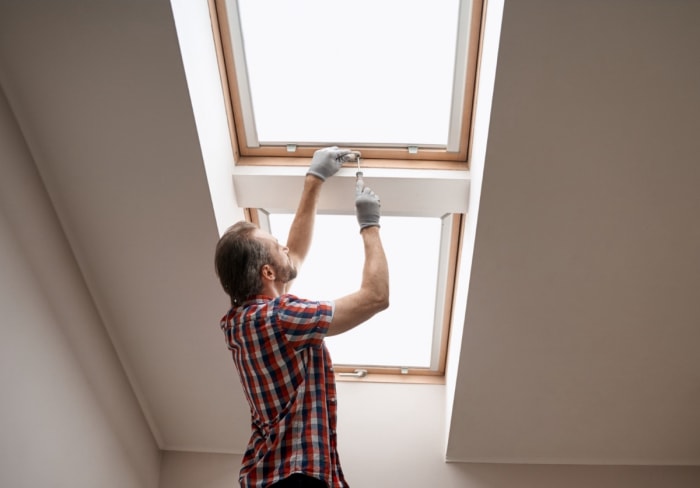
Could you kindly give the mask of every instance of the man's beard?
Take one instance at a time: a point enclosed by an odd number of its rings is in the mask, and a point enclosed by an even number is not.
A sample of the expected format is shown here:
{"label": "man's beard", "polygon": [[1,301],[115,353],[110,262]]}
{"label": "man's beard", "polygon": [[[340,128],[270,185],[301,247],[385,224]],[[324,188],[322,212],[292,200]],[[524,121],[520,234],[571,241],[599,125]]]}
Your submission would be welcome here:
{"label": "man's beard", "polygon": [[277,263],[274,267],[275,272],[276,276],[276,281],[279,281],[283,283],[287,283],[293,280],[297,277],[297,270],[292,264],[288,262],[289,263]]}

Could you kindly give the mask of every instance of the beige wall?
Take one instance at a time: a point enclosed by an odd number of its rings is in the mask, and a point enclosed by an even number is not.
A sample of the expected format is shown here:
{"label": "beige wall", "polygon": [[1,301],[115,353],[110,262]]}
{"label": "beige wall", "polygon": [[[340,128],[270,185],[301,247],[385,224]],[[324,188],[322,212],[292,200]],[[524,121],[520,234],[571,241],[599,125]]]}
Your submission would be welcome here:
{"label": "beige wall", "polygon": [[[430,471],[422,471],[415,466],[421,464],[420,459],[398,459],[391,452],[383,453],[374,452],[369,441],[366,446],[369,452],[365,469],[347,478],[353,488],[422,488],[426,487],[455,488],[665,488],[696,488],[700,482],[700,468],[687,467],[566,466],[483,464],[442,464],[440,468]],[[237,472],[241,457],[236,455],[166,452],[163,458],[160,488],[231,488],[237,486]],[[372,475],[379,469],[386,475],[377,478]],[[379,456],[371,461],[369,454]]]}
{"label": "beige wall", "polygon": [[82,279],[16,123],[0,90],[0,392],[0,487],[76,487],[153,488],[157,486],[160,454]]}
{"label": "beige wall", "polygon": [[160,488],[229,488],[238,487],[238,473],[242,457],[241,455],[164,451],[162,460]]}
{"label": "beige wall", "polygon": [[[656,467],[524,465],[445,463],[445,386],[341,383],[339,387],[339,447],[345,473],[351,486],[362,488],[422,488],[426,487],[455,488],[649,488],[655,487],[694,488],[700,485],[700,467]],[[161,467],[161,488],[220,488],[236,486],[241,455],[164,452]]]}

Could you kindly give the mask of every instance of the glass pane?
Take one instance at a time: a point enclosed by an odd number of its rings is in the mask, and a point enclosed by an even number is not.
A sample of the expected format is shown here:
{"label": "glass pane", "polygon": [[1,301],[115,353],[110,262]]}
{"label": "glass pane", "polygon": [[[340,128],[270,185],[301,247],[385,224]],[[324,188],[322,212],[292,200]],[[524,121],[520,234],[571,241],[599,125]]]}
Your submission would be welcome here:
{"label": "glass pane", "polygon": [[[325,339],[335,364],[406,367],[430,367],[440,246],[441,222],[440,218],[383,216],[381,232],[390,272],[390,308],[347,333]],[[354,215],[317,215],[312,248],[290,292],[303,298],[332,300],[353,292],[360,288],[363,260],[363,246]],[[293,214],[270,214],[271,233],[282,242],[286,242]]]}
{"label": "glass pane", "polygon": [[259,142],[360,144],[447,145],[458,22],[459,0],[238,0],[252,102]]}

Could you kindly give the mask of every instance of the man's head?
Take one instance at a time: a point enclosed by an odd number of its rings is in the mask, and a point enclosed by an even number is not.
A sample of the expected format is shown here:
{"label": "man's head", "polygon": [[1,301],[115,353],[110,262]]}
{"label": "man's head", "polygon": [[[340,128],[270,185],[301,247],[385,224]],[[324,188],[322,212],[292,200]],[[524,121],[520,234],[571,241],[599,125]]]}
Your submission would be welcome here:
{"label": "man's head", "polygon": [[223,288],[231,298],[231,303],[235,306],[239,305],[247,298],[253,295],[262,293],[268,281],[273,282],[286,283],[296,278],[296,270],[287,253],[288,249],[269,234],[260,230],[255,225],[242,221],[235,224],[226,231],[217,244],[215,255],[215,263],[216,271]]}

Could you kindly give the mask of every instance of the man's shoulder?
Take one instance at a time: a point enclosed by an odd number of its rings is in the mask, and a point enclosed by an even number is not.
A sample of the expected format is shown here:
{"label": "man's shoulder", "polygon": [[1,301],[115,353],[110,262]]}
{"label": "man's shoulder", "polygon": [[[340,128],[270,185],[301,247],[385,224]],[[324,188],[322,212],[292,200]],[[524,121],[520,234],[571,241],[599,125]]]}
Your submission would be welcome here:
{"label": "man's shoulder", "polygon": [[302,298],[293,294],[286,293],[277,298],[278,302],[278,306],[290,309],[304,310],[308,310],[333,308],[333,301],[329,300],[321,300]]}

